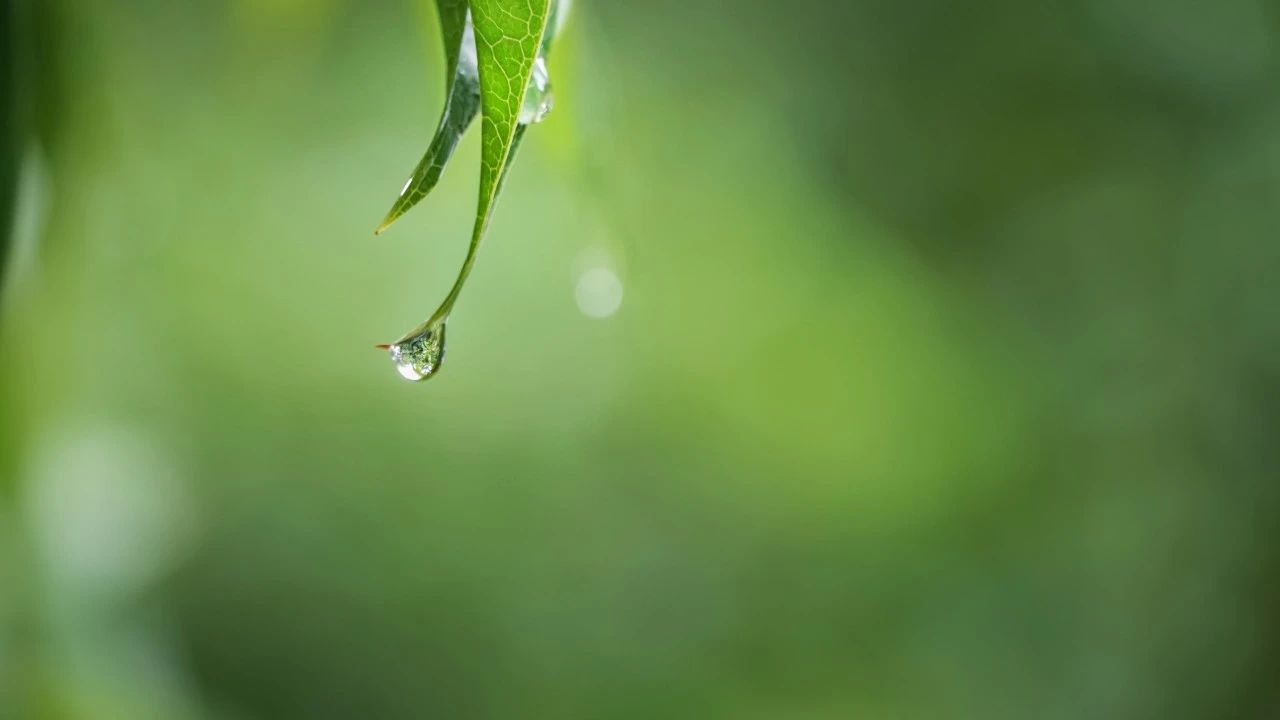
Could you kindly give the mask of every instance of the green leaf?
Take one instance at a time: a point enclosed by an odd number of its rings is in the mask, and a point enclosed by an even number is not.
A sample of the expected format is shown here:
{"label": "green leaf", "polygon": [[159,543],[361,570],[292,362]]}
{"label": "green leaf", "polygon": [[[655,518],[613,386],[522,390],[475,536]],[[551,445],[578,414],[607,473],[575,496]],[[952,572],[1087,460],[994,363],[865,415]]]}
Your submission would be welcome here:
{"label": "green leaf", "polygon": [[428,319],[391,344],[377,346],[388,350],[402,377],[415,381],[427,379],[437,372],[444,357],[445,324],[473,266],[496,201],[529,124],[539,122],[551,108],[550,82],[544,65],[554,31],[547,26],[553,15],[558,25],[569,0],[438,0],[443,37],[450,60],[450,84],[445,113],[431,147],[381,226],[379,232],[424,196],[436,183],[458,139],[474,117],[477,100],[483,115],[480,183],[477,210],[468,251],[453,287],[439,307]]}
{"label": "green leaf", "polygon": [[472,123],[480,108],[480,84],[475,55],[471,48],[472,40],[467,0],[436,0],[446,58],[446,100],[437,129],[428,149],[388,213],[375,231],[379,235],[402,215],[423,199],[436,185],[460,139]]}
{"label": "green leaf", "polygon": [[470,0],[479,69],[483,115],[480,187],[477,213],[467,256],[453,288],[433,317],[433,321],[447,318],[472,268],[479,245],[487,229],[496,197],[523,132],[517,132],[521,109],[550,15],[550,0]]}

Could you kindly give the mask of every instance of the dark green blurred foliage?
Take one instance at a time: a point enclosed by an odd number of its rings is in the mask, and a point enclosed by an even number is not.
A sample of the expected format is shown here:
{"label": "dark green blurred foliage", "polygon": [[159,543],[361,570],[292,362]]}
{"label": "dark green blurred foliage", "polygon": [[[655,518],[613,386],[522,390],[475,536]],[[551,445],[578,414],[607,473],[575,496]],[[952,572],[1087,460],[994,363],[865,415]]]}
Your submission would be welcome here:
{"label": "dark green blurred foliage", "polygon": [[[15,121],[16,107],[16,79],[15,58],[16,19],[10,2],[0,3],[0,308],[3,300],[2,288],[9,249],[8,243],[13,207],[16,196],[19,140]],[[0,436],[0,478],[6,478],[14,472],[12,464],[16,453],[15,446],[6,433]],[[0,647],[7,647],[13,623],[7,612],[0,615],[0,622],[4,623],[4,630],[0,630]],[[11,694],[16,691],[6,673],[0,676],[0,693]],[[13,581],[13,574],[0,567],[0,579]],[[0,563],[9,560],[8,555],[0,547]],[[0,491],[8,491],[7,482]]]}
{"label": "dark green blurred foliage", "polygon": [[[38,261],[17,273],[0,321],[0,472],[0,715],[24,718],[1170,718],[1271,718],[1278,712],[1277,428],[1280,424],[1280,105],[1280,5],[1256,0],[737,3],[580,0],[552,68],[557,110],[522,151],[451,335],[447,368],[426,387],[403,384],[372,349],[445,288],[462,254],[476,187],[476,138],[463,142],[450,177],[387,238],[367,235],[431,130],[442,92],[431,16],[409,3],[290,0],[46,2],[58,39],[42,73],[41,176]],[[582,268],[606,265],[626,286],[617,315],[592,320],[574,302]]]}
{"label": "dark green blurred foliage", "polygon": [[4,277],[8,251],[8,243],[16,191],[22,133],[18,116],[18,70],[19,16],[14,0],[6,0],[0,7],[0,228],[4,228],[0,235],[0,283]]}

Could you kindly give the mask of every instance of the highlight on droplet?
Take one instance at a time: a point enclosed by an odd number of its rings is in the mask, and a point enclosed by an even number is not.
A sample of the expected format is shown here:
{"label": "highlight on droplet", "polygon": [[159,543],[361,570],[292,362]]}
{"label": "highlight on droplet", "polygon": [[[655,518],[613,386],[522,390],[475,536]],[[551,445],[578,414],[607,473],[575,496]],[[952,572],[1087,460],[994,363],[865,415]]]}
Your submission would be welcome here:
{"label": "highlight on droplet", "polygon": [[546,63],[544,57],[537,57],[533,66],[529,82],[517,122],[523,125],[537,124],[546,118],[553,108],[554,100]]}

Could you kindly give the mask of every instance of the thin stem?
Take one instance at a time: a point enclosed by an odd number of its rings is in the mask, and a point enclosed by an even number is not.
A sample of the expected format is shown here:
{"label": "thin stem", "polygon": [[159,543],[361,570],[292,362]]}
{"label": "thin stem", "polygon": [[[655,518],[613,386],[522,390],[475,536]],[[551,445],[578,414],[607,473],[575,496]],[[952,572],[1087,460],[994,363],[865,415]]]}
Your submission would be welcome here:
{"label": "thin stem", "polygon": [[520,145],[528,126],[518,123],[498,181],[491,196],[488,200],[488,207],[483,217],[477,218],[468,251],[456,280],[449,293],[439,307],[427,322],[427,325],[446,320],[449,316],[473,267],[481,241],[487,229],[496,200],[502,189],[516,152]]}

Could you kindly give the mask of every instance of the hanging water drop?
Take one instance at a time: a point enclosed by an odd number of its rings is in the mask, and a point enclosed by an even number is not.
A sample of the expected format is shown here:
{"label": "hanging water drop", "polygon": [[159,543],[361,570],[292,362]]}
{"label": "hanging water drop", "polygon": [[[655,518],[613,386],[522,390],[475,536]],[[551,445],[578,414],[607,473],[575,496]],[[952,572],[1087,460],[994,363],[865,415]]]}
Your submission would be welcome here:
{"label": "hanging water drop", "polygon": [[415,329],[411,334],[393,344],[380,346],[388,351],[400,375],[406,379],[415,382],[427,379],[437,373],[444,358],[445,346],[445,325],[443,321],[434,321]]}
{"label": "hanging water drop", "polygon": [[529,82],[518,119],[518,124],[527,125],[539,123],[549,114],[553,107],[553,95],[549,76],[544,58],[537,57],[533,66]]}

